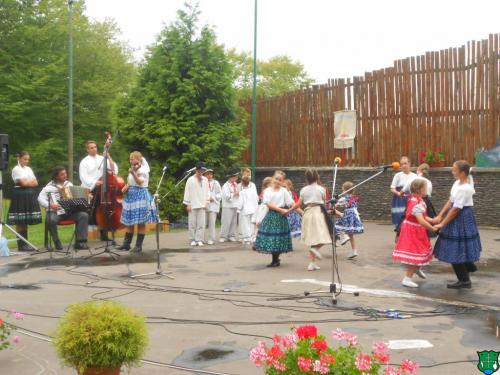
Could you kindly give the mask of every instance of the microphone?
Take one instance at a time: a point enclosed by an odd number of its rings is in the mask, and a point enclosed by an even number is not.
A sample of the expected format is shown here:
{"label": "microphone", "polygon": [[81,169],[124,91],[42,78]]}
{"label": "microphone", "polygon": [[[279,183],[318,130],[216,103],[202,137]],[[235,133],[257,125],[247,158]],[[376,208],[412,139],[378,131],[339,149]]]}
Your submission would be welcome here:
{"label": "microphone", "polygon": [[334,161],[334,165],[338,165],[339,164],[343,161],[342,160],[340,157],[335,157]]}
{"label": "microphone", "polygon": [[398,162],[392,162],[394,163],[379,166],[377,169],[382,169],[386,170],[390,168],[395,169],[395,170],[400,169],[400,163]]}
{"label": "microphone", "polygon": [[162,172],[166,172],[168,168],[167,164],[165,164],[162,170]]}
{"label": "microphone", "polygon": [[192,172],[197,168],[195,167],[194,167],[190,169],[185,172],[185,174],[188,174]]}

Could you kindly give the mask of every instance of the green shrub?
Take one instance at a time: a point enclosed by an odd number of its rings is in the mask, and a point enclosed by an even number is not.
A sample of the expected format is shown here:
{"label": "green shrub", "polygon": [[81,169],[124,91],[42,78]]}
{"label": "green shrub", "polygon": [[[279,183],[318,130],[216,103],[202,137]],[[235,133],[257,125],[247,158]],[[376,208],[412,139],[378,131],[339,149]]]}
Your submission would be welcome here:
{"label": "green shrub", "polygon": [[66,365],[73,367],[81,374],[88,368],[116,368],[124,365],[128,366],[137,365],[143,356],[148,345],[148,333],[144,318],[121,304],[113,302],[91,302],[74,304],[70,306],[67,313],[62,317],[55,333],[54,342],[59,356]]}

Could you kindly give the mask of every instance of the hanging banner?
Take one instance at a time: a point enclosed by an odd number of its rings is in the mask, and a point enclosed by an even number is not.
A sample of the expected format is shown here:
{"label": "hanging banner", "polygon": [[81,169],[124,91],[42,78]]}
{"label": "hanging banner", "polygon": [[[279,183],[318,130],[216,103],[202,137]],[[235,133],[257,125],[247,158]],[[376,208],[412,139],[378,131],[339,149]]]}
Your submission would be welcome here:
{"label": "hanging banner", "polygon": [[343,110],[334,112],[334,149],[346,149],[354,147],[354,139],[356,135],[356,111],[348,110]]}

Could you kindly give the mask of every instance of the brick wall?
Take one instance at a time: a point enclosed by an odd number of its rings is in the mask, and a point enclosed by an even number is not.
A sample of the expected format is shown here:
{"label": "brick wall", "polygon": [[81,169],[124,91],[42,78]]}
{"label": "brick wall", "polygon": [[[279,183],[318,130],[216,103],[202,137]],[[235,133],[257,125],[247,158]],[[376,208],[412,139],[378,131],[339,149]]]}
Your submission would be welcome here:
{"label": "brick wall", "polygon": [[[473,174],[476,192],[474,199],[476,218],[479,225],[495,227],[500,227],[500,169],[479,168],[474,170]],[[390,185],[395,172],[389,170],[362,185],[357,189],[357,193],[360,197],[359,210],[362,219],[390,221],[391,198]],[[446,202],[454,179],[451,173],[451,168],[435,168],[430,171],[430,179],[433,184],[432,202],[438,212]],[[337,175],[336,193],[340,193],[342,182],[351,181],[356,184],[375,174],[379,170],[371,168],[359,168],[339,167]],[[278,168],[285,171],[288,178],[292,180],[297,193],[305,184],[305,168],[299,167],[292,168]],[[322,182],[331,191],[333,176],[332,168],[318,168]],[[263,178],[273,174],[274,168],[257,168],[256,175],[257,185],[259,189]]]}

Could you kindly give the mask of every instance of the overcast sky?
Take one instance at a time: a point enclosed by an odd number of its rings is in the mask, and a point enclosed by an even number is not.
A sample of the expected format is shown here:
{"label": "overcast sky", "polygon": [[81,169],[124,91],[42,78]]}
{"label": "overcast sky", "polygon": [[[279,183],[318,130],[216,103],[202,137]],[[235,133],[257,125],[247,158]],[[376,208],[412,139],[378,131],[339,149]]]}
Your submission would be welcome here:
{"label": "overcast sky", "polygon": [[[397,0],[350,0],[346,1],[330,0],[258,0],[258,58],[266,59],[276,55],[288,55],[304,64],[306,70],[319,84],[330,78],[345,78],[392,65],[393,60],[453,46],[459,46],[467,41],[486,38],[488,34],[500,32],[500,0],[455,1],[447,0],[421,0],[417,1]],[[136,50],[135,55],[138,59],[142,57],[146,46],[154,42],[157,35],[164,25],[172,23],[176,16],[176,10],[182,7],[185,0],[87,0],[87,15],[94,19],[114,18],[121,30],[123,39]],[[199,0],[202,24],[213,25],[220,43],[241,50],[253,51],[253,18],[254,0]]]}

